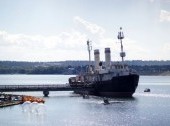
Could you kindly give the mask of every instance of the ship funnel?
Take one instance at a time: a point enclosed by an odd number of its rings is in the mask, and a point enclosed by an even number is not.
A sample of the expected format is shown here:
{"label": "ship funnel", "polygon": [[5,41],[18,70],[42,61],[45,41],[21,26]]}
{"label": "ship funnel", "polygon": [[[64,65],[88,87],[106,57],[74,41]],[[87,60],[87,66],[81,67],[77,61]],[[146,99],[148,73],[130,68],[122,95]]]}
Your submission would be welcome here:
{"label": "ship funnel", "polygon": [[100,53],[98,49],[96,49],[95,51],[94,49],[94,53],[95,65],[95,70],[99,70],[100,68],[99,64],[100,60]]}
{"label": "ship funnel", "polygon": [[111,54],[110,48],[105,48],[105,65],[106,69],[109,69],[111,65],[111,56],[110,52]]}

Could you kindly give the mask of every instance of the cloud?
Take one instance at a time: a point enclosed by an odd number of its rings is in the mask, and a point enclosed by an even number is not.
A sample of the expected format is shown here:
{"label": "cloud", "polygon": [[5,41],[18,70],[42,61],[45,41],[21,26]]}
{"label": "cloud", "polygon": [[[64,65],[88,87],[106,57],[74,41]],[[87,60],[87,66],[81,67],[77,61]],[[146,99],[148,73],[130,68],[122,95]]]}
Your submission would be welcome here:
{"label": "cloud", "polygon": [[26,48],[24,47],[35,49],[63,49],[61,50],[75,49],[80,46],[82,45],[81,42],[86,40],[86,35],[81,33],[77,31],[71,31],[70,33],[64,32],[61,33],[55,36],[50,36],[34,35],[16,34],[12,34],[4,31],[0,31],[0,45],[3,46],[8,46],[8,47],[12,46],[16,46]]}
{"label": "cloud", "polygon": [[87,21],[83,19],[78,16],[77,16],[73,18],[75,19],[74,20],[82,25],[86,28],[86,30],[90,31],[92,34],[103,34],[105,31],[103,27],[102,29],[102,27],[98,25]]}
{"label": "cloud", "polygon": [[162,49],[164,53],[170,54],[170,43],[164,43]]}
{"label": "cloud", "polygon": [[148,0],[152,3],[154,3],[156,1],[161,2],[170,3],[170,0]]}
{"label": "cloud", "polygon": [[165,21],[170,22],[170,12],[169,12],[165,10],[161,10],[160,13],[160,22],[164,22]]}
{"label": "cloud", "polygon": [[152,3],[156,0],[148,0]]}
{"label": "cloud", "polygon": [[[81,18],[77,16],[73,19],[77,25],[78,22],[78,27],[71,29],[73,30],[64,31],[56,35],[50,36],[37,35],[15,34],[4,31],[0,31],[0,59],[3,60],[16,60],[39,61],[49,61],[76,60],[88,60],[88,58],[87,47],[86,42],[88,38],[92,41],[93,50],[96,49],[100,49],[101,55],[101,60],[104,60],[104,49],[105,47],[109,47],[111,48],[113,60],[119,60],[120,58],[119,54],[120,50],[120,43],[117,43],[117,38],[114,39],[113,36],[109,37],[109,36],[106,37],[107,33],[106,33],[104,28],[94,23],[92,23]],[[124,49],[128,51],[127,53],[128,53],[127,59],[134,59],[134,57],[142,57],[141,55],[145,54],[146,51],[139,46],[137,42],[131,39],[126,38],[124,41],[124,45],[125,45]],[[93,51],[92,53],[92,59],[93,57]],[[134,52],[138,52],[134,54]]]}
{"label": "cloud", "polygon": [[71,60],[78,59],[82,60],[85,57],[82,52],[86,51],[86,42],[87,38],[85,34],[79,32],[79,31],[72,30],[68,32],[61,32],[61,33],[54,36],[33,35],[19,34],[15,34],[9,33],[5,31],[0,31],[0,59],[3,60],[7,60],[36,61],[55,61],[60,60],[58,61],[65,60]]}

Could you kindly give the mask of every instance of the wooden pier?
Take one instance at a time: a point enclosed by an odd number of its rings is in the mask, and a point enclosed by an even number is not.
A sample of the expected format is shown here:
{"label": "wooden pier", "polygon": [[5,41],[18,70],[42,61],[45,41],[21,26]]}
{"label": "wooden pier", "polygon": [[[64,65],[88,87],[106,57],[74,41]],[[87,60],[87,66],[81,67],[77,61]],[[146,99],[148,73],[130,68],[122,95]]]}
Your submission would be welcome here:
{"label": "wooden pier", "polygon": [[90,85],[78,86],[72,87],[68,84],[53,84],[49,85],[51,84],[45,85],[46,84],[42,84],[40,85],[0,85],[0,92],[27,92],[38,91],[42,91],[44,95],[44,96],[48,96],[49,95],[49,91],[93,91],[92,85],[91,87]]}

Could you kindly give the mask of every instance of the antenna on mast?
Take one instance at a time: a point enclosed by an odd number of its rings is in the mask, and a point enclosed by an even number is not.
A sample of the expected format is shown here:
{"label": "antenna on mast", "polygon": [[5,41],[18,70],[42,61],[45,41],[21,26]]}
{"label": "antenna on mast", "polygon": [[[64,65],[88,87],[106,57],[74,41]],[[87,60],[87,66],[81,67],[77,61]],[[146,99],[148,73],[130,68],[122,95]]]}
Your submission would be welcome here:
{"label": "antenna on mast", "polygon": [[91,61],[91,55],[92,45],[91,41],[87,40],[87,48],[89,55],[89,64]]}
{"label": "antenna on mast", "polygon": [[118,36],[117,36],[120,41],[121,45],[121,50],[120,55],[122,58],[122,63],[124,60],[124,58],[126,54],[125,53],[123,50],[123,46],[122,39],[124,39],[124,35],[122,31],[122,27],[120,27],[120,32],[118,32]]}

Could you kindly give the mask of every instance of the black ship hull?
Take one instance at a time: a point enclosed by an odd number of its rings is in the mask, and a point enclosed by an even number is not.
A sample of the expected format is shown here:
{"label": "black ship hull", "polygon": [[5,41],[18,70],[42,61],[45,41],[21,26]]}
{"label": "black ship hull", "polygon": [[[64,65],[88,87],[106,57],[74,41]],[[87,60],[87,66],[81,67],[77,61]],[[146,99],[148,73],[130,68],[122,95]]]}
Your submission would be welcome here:
{"label": "black ship hull", "polygon": [[98,81],[94,83],[94,90],[93,92],[89,92],[90,94],[99,96],[116,97],[132,97],[132,96],[136,89],[138,85],[139,77],[139,75],[135,74],[130,74],[132,75],[128,75],[112,77],[112,79],[111,80],[103,81]]}
{"label": "black ship hull", "polygon": [[[82,94],[87,94],[87,93],[91,95],[99,96],[110,97],[132,97],[138,85],[139,77],[139,75],[137,74],[129,74],[131,75],[115,76],[110,79],[104,81],[103,79],[96,81],[92,82],[91,87],[92,85],[93,91],[74,91],[75,93]],[[71,85],[75,87],[80,86],[85,84],[81,84],[77,85],[73,84],[74,85]],[[98,74],[99,78],[103,78],[101,76],[99,75]]]}

